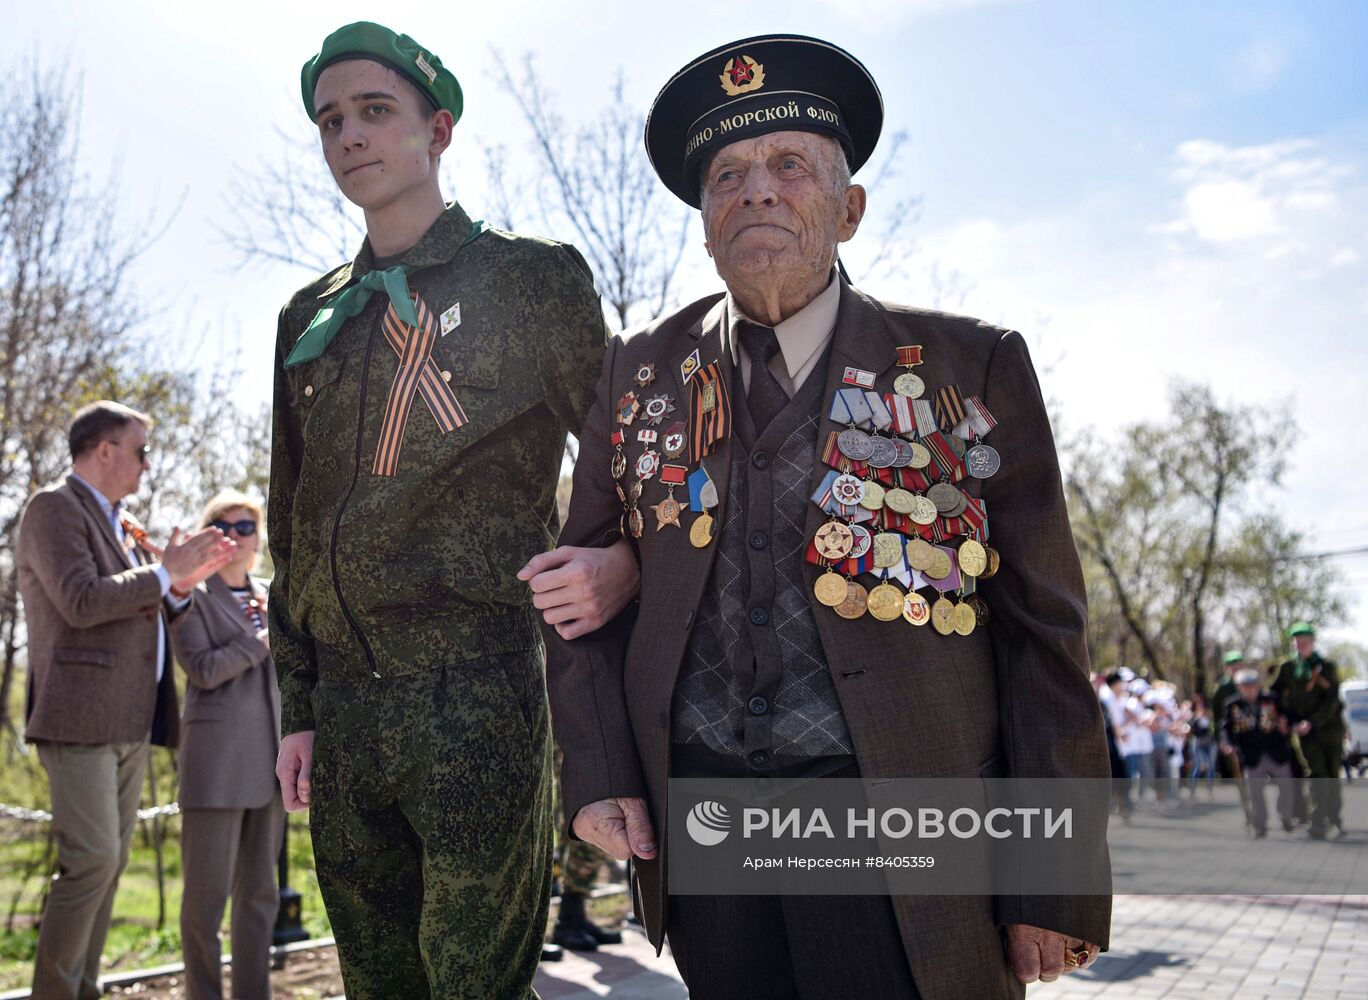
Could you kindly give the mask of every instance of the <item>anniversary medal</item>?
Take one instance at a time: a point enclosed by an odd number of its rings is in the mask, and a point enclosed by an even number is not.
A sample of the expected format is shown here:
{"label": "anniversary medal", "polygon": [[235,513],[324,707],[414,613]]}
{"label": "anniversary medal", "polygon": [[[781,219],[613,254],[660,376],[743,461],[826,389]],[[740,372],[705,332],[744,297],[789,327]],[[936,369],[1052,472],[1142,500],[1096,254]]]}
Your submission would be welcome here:
{"label": "anniversary medal", "polygon": [[942,549],[933,546],[934,554],[930,565],[922,571],[924,575],[933,580],[943,580],[950,576],[953,569],[953,564],[949,555]]}
{"label": "anniversary medal", "polygon": [[980,596],[976,594],[972,594],[966,598],[964,603],[972,608],[977,622],[979,626],[985,627],[989,624],[991,614],[989,606],[985,600]]}
{"label": "anniversary medal", "polygon": [[936,506],[927,496],[918,494],[913,496],[911,507],[907,515],[914,523],[924,526],[929,526],[936,521],[938,514]]}
{"label": "anniversary medal", "polygon": [[934,628],[939,634],[947,636],[955,632],[955,605],[943,595],[931,606],[931,621]]}
{"label": "anniversary medal", "polygon": [[966,461],[969,473],[973,478],[986,479],[992,476],[999,470],[1001,462],[998,452],[990,446],[982,443],[977,443],[969,449],[964,457]]}
{"label": "anniversary medal", "polygon": [[840,616],[849,620],[854,620],[860,618],[866,613],[867,605],[867,593],[861,585],[852,580],[848,580],[846,596],[842,603],[834,607],[834,611]]}
{"label": "anniversary medal", "polygon": [[704,548],[715,538],[716,522],[709,512],[718,506],[719,501],[715,483],[701,466],[693,475],[701,473],[704,480],[698,490],[698,504],[702,509],[700,515],[694,522],[690,529],[690,540],[694,547]]}
{"label": "anniversary medal", "polygon": [[926,495],[929,500],[933,503],[938,513],[943,515],[955,509],[962,497],[960,491],[954,486],[947,482],[940,482],[931,486]]}
{"label": "anniversary medal", "polygon": [[916,626],[924,626],[931,620],[931,609],[929,604],[923,596],[913,590],[905,595],[902,608],[902,617],[909,623]]}
{"label": "anniversary medal", "polygon": [[992,546],[984,546],[988,562],[986,570],[979,574],[979,579],[984,580],[990,579],[997,574],[1000,564],[1000,557],[998,552]]}
{"label": "anniversary medal", "polygon": [[910,567],[924,573],[935,561],[936,549],[928,542],[921,538],[913,538],[908,543],[906,549],[906,556]]}
{"label": "anniversary medal", "polygon": [[987,569],[989,562],[986,551],[979,541],[972,538],[966,538],[959,549],[957,557],[958,563],[962,572],[971,577],[978,577]]}
{"label": "anniversary medal", "polygon": [[885,498],[886,492],[884,486],[880,483],[872,479],[863,481],[862,486],[862,496],[859,502],[860,506],[872,511],[877,511],[885,505]]}
{"label": "anniversary medal", "polygon": [[839,521],[833,520],[823,525],[817,530],[814,541],[818,555],[831,563],[847,558],[852,548],[854,537],[850,527]]}
{"label": "anniversary medal", "polygon": [[843,603],[846,599],[848,592],[846,579],[829,567],[814,583],[814,595],[819,602],[825,606],[834,608]]}
{"label": "anniversary medal", "polygon": [[878,569],[889,569],[899,565],[902,561],[904,548],[903,536],[893,532],[884,532],[874,536],[873,547],[873,566]]}
{"label": "anniversary medal", "polygon": [[916,497],[906,490],[899,487],[886,491],[883,504],[896,513],[904,515],[910,515],[916,507]]}
{"label": "anniversary medal", "polygon": [[976,617],[973,607],[967,603],[959,603],[954,606],[953,619],[953,628],[956,633],[966,637],[973,633],[977,624]]}
{"label": "anniversary medal", "polygon": [[925,390],[925,382],[911,370],[922,363],[922,347],[918,345],[897,347],[898,364],[906,368],[906,372],[895,379],[893,387],[895,392],[900,395],[912,399],[921,397]]}
{"label": "anniversary medal", "polygon": [[914,469],[925,469],[930,465],[931,459],[931,454],[929,450],[919,442],[908,442],[909,446],[912,450],[912,456],[909,462],[909,466]]}
{"label": "anniversary medal", "polygon": [[892,440],[881,436],[870,436],[870,454],[867,459],[868,464],[873,468],[882,469],[892,467],[898,456],[898,449]]}
{"label": "anniversary medal", "polygon": [[879,621],[892,621],[901,616],[904,602],[902,592],[887,582],[885,571],[883,581],[869,592],[866,600],[868,612]]}

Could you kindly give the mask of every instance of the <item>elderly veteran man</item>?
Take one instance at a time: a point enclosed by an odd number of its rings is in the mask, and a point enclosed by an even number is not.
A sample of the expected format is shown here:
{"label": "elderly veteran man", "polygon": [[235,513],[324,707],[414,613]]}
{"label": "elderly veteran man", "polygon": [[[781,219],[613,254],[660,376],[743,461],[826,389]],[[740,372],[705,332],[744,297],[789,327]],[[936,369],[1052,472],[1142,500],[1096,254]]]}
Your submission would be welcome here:
{"label": "elderly veteran man", "polygon": [[[564,543],[593,547],[619,524],[634,541],[641,564],[639,611],[575,642],[547,630],[553,717],[564,756],[563,787],[575,834],[621,857],[634,854],[639,913],[658,948],[666,935],[694,997],[1016,997],[1024,983],[1088,962],[1108,937],[1108,897],[705,897],[671,894],[666,878],[666,785],[671,776],[1109,777],[1100,711],[1088,681],[1085,596],[1045,408],[1022,336],[966,319],[889,305],[860,292],[837,275],[837,248],[857,233],[867,196],[848,176],[869,158],[882,126],[882,97],[864,66],[826,41],[782,35],[745,39],[705,53],[674,76],[657,96],[646,127],[647,152],[665,185],[702,214],[707,249],[727,287],[611,345],[582,440]],[[1079,846],[1094,862],[1106,855],[1101,836]],[[556,589],[533,577],[539,602]]]}
{"label": "elderly veteran man", "polygon": [[16,555],[28,637],[27,739],[34,743],[49,780],[58,867],[40,924],[32,992],[36,1000],[87,1000],[100,996],[99,967],[119,877],[127,861],[150,745],[177,746],[180,724],[166,623],[191,607],[193,588],[232,559],[235,545],[212,527],[186,537],[175,531],[163,551],[152,544],[142,526],[124,509],[123,498],[135,493],[149,464],[151,417],[116,402],[102,399],[77,411],[67,433],[73,469],[64,482],[42,490],[29,499],[20,521]]}
{"label": "elderly veteran man", "polygon": [[[282,741],[277,770],[288,809],[308,807],[321,885],[349,997],[515,998],[529,996],[547,917],[551,850],[550,741],[540,639],[528,589],[514,576],[517,567],[554,544],[558,528],[555,493],[567,431],[582,426],[607,335],[588,267],[570,245],[490,229],[441,196],[437,168],[464,105],[459,83],[433,51],[380,25],[361,22],[334,31],[302,69],[302,99],[340,192],[364,211],[367,235],[357,257],[298,291],[279,316],[268,524],[275,571],[269,602],[270,643],[282,695]],[[629,591],[636,587],[635,562],[624,544],[595,556],[625,556],[611,577]]]}

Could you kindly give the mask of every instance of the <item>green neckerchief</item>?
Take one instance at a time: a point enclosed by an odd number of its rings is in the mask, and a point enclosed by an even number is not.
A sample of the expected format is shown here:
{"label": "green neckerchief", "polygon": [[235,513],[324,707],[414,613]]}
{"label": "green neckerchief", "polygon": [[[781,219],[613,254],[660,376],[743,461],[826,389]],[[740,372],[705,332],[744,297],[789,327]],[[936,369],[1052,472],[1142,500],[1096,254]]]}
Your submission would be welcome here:
{"label": "green neckerchief", "polygon": [[1298,681],[1305,681],[1309,679],[1315,665],[1320,659],[1318,652],[1313,651],[1309,658],[1303,659],[1299,657],[1295,657],[1295,662],[1294,675]]}
{"label": "green neckerchief", "polygon": [[[362,312],[375,291],[384,289],[399,320],[414,327],[419,322],[406,279],[410,269],[408,265],[398,265],[387,269],[367,272],[357,283],[338,293],[322,307],[297,341],[283,364],[288,368],[316,359],[322,355],[346,321]],[[482,220],[476,220],[460,247],[471,242],[488,228]]]}

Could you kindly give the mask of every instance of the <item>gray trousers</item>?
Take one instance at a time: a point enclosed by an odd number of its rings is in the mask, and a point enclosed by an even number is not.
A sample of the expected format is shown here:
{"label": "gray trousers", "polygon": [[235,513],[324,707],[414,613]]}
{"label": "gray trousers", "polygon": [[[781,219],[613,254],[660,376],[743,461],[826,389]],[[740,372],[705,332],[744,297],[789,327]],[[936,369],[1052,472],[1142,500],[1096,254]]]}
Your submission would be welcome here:
{"label": "gray trousers", "polygon": [[1267,825],[1267,805],[1265,799],[1265,791],[1270,780],[1274,781],[1277,791],[1277,810],[1284,824],[1291,823],[1293,815],[1293,793],[1290,763],[1276,763],[1265,754],[1257,764],[1244,768],[1243,773],[1247,785],[1251,807],[1251,819],[1256,830],[1263,831]]}
{"label": "gray trousers", "polygon": [[244,1000],[268,1000],[271,996],[269,951],[279,903],[275,867],[283,838],[285,815],[281,799],[277,794],[263,807],[252,809],[186,809],[182,815],[182,851],[184,883],[181,917],[187,999],[192,1000],[222,1000],[220,931],[226,902],[231,895],[232,997]]}
{"label": "gray trousers", "polygon": [[100,997],[99,964],[110,921],[118,880],[128,860],[140,792],[149,754],[146,740],[133,743],[107,744],[80,744],[43,741],[37,743],[39,758],[48,775],[58,867],[41,919],[31,997],[35,1000],[96,1000]]}

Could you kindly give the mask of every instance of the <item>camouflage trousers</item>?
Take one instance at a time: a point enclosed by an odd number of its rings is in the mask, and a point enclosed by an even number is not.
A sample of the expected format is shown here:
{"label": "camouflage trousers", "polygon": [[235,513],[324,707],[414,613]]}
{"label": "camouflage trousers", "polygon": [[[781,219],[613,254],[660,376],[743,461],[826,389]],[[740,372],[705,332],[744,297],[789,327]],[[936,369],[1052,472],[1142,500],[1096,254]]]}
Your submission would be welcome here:
{"label": "camouflage trousers", "polygon": [[310,822],[320,886],[335,937],[347,996],[353,1000],[439,998],[443,1000],[519,1000],[536,996],[531,987],[547,922],[552,845],[551,746],[541,652],[531,650],[483,658],[397,679],[322,679],[313,695],[316,726]]}

